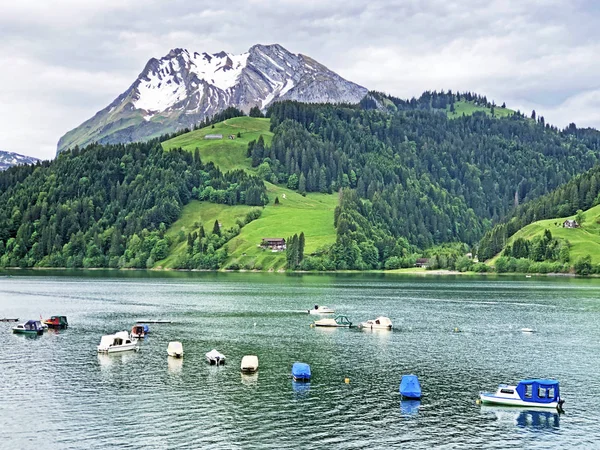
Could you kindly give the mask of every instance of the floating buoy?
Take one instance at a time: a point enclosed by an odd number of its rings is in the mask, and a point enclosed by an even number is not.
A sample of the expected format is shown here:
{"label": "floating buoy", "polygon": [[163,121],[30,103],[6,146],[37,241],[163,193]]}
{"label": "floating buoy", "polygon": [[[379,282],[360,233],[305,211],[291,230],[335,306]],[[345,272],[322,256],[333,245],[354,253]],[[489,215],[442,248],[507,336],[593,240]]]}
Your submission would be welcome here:
{"label": "floating buoy", "polygon": [[477,405],[481,404],[481,400],[479,399],[477,399],[476,402]]}
{"label": "floating buoy", "polygon": [[310,324],[311,329],[313,326],[314,328],[314,324]]}
{"label": "floating buoy", "polygon": [[350,379],[349,378],[345,378],[344,382],[346,383],[344,384],[349,384],[350,383]]}
{"label": "floating buoy", "polygon": [[455,331],[456,333],[460,332],[460,329],[457,327],[455,327],[454,329],[454,333]]}

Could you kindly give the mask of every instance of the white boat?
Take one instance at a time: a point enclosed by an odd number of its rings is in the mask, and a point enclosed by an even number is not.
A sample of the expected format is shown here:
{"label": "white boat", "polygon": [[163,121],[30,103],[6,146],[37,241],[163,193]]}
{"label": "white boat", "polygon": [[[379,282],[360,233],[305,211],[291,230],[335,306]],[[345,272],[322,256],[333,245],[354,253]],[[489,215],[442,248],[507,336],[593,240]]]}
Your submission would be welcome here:
{"label": "white boat", "polygon": [[208,362],[212,365],[221,365],[225,364],[225,356],[219,352],[215,349],[213,349],[205,355]]}
{"label": "white boat", "polygon": [[241,363],[241,371],[250,373],[255,372],[258,370],[259,363],[258,361],[258,357],[254,355],[247,355],[242,358]]}
{"label": "white boat", "polygon": [[520,331],[524,333],[534,333],[535,331],[534,329],[528,328],[522,328]]}
{"label": "white boat", "polygon": [[351,327],[352,324],[349,319],[345,316],[338,316],[334,318],[325,318],[318,320],[314,322],[314,326],[319,327]]}
{"label": "white boat", "polygon": [[488,404],[523,407],[548,408],[562,410],[562,405],[565,401],[560,398],[559,391],[559,383],[557,380],[539,379],[531,379],[529,380],[523,380],[516,385],[509,385],[501,384],[495,393],[490,393],[480,392],[480,399],[482,404]]}
{"label": "white boat", "polygon": [[139,347],[136,340],[132,339],[127,331],[121,331],[123,332],[118,332],[112,335],[108,335],[102,336],[100,344],[97,348],[97,351],[101,353],[111,353],[127,351],[138,351]]}
{"label": "white boat", "polygon": [[369,320],[359,323],[359,328],[372,329],[386,329],[391,330],[393,326],[391,321],[388,317],[380,316],[375,319]]}
{"label": "white boat", "polygon": [[307,312],[310,314],[331,314],[335,313],[335,310],[325,306],[314,305],[314,307]]}
{"label": "white boat", "polygon": [[179,358],[183,357],[184,352],[183,351],[183,347],[181,342],[177,341],[172,341],[170,342],[169,342],[167,350],[168,356]]}

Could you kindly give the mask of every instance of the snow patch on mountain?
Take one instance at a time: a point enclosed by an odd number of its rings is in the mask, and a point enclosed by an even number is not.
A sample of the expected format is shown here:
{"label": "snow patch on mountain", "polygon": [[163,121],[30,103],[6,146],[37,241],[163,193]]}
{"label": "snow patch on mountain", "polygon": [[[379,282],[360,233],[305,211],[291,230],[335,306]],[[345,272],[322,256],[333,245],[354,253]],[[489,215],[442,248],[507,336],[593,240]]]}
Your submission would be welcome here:
{"label": "snow patch on mountain", "polygon": [[4,151],[0,150],[0,171],[6,170],[10,167],[17,165],[30,164],[36,163],[39,159],[32,157],[11,152]]}

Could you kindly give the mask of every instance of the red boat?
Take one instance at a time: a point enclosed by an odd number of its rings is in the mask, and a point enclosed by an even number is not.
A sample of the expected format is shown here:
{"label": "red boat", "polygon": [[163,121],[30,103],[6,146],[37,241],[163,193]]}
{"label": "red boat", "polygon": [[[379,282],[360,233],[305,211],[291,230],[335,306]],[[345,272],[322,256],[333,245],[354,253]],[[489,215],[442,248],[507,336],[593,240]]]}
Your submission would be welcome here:
{"label": "red boat", "polygon": [[68,327],[68,323],[67,318],[66,316],[53,316],[49,319],[47,319],[42,322],[50,328],[57,329],[64,329]]}

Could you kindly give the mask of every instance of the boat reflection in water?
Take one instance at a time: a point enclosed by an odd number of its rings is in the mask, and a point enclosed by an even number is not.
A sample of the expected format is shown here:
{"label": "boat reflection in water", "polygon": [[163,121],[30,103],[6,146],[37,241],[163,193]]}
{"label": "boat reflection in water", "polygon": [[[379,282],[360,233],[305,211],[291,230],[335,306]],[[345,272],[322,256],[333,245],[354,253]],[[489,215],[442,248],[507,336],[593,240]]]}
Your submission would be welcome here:
{"label": "boat reflection in water", "polygon": [[251,387],[256,387],[258,383],[258,372],[255,372],[251,373],[241,373],[241,381],[243,385]]}
{"label": "boat reflection in water", "polygon": [[167,357],[168,367],[168,369],[169,373],[174,374],[179,374],[182,372],[183,362],[183,358],[181,358]]}
{"label": "boat reflection in water", "polygon": [[418,415],[419,409],[421,404],[421,400],[401,400],[400,405],[400,412],[403,417],[413,417]]}
{"label": "boat reflection in water", "polygon": [[482,413],[493,414],[499,422],[507,423],[511,423],[520,427],[536,430],[545,430],[558,429],[560,425],[560,414],[556,411],[544,409],[523,409],[511,407],[503,407],[481,406]]}
{"label": "boat reflection in water", "polygon": [[120,364],[125,364],[137,357],[137,353],[125,352],[119,353],[99,353],[97,354],[100,367],[102,371],[108,370],[112,367],[116,366]]}
{"label": "boat reflection in water", "polygon": [[302,382],[292,381],[292,387],[294,394],[294,398],[300,400],[298,399],[303,399],[308,397],[309,396],[310,386],[310,382]]}

